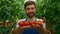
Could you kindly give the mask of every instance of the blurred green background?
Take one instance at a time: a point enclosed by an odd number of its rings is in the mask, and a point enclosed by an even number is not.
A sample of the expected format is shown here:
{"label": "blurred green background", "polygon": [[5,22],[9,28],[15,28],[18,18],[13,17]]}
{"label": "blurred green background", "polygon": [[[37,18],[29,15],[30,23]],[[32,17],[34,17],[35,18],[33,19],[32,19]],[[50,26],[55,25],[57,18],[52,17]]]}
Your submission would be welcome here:
{"label": "blurred green background", "polygon": [[[17,20],[24,18],[25,18],[26,15],[24,11],[24,1],[26,0],[0,0],[0,34],[5,34],[3,33],[7,34],[11,34],[12,30],[14,30],[16,26]],[[47,30],[53,29],[54,30],[55,30],[54,34],[60,34],[60,0],[36,0],[37,11],[36,12],[36,17],[40,19],[41,17],[41,19],[45,18],[46,20],[46,26]],[[8,32],[7,33],[7,31],[8,31]]]}

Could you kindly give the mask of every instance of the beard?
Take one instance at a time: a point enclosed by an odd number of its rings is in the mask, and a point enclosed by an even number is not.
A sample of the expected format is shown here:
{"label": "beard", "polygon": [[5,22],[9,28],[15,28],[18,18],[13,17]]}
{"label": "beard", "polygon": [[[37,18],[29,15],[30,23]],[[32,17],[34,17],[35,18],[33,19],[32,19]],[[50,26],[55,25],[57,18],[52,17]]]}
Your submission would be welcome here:
{"label": "beard", "polygon": [[29,18],[31,18],[35,16],[35,13],[31,12],[30,13],[26,13]]}

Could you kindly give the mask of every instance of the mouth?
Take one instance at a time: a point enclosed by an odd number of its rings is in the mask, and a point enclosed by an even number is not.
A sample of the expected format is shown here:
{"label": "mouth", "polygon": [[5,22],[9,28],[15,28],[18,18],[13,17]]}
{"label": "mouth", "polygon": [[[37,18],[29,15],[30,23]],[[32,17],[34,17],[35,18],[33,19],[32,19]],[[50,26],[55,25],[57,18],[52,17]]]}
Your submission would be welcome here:
{"label": "mouth", "polygon": [[36,14],[32,13],[28,13],[27,15],[28,17],[32,17]]}
{"label": "mouth", "polygon": [[29,13],[30,16],[34,16],[34,13]]}

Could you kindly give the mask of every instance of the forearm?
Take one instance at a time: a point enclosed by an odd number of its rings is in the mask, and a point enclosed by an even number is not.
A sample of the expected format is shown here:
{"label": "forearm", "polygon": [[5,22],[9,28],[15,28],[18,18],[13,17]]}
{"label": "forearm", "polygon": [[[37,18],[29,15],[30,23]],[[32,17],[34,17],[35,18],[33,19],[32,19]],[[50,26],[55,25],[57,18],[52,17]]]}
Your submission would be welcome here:
{"label": "forearm", "polygon": [[20,27],[18,27],[14,30],[13,30],[12,34],[22,34],[23,29]]}

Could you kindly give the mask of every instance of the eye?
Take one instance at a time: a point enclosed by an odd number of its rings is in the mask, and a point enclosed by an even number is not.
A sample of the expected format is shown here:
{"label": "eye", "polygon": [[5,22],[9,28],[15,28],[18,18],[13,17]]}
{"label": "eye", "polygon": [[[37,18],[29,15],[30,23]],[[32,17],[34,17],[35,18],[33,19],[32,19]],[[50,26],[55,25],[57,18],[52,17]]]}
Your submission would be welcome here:
{"label": "eye", "polygon": [[27,8],[28,11],[30,8]]}
{"label": "eye", "polygon": [[30,8],[33,9],[35,8]]}

